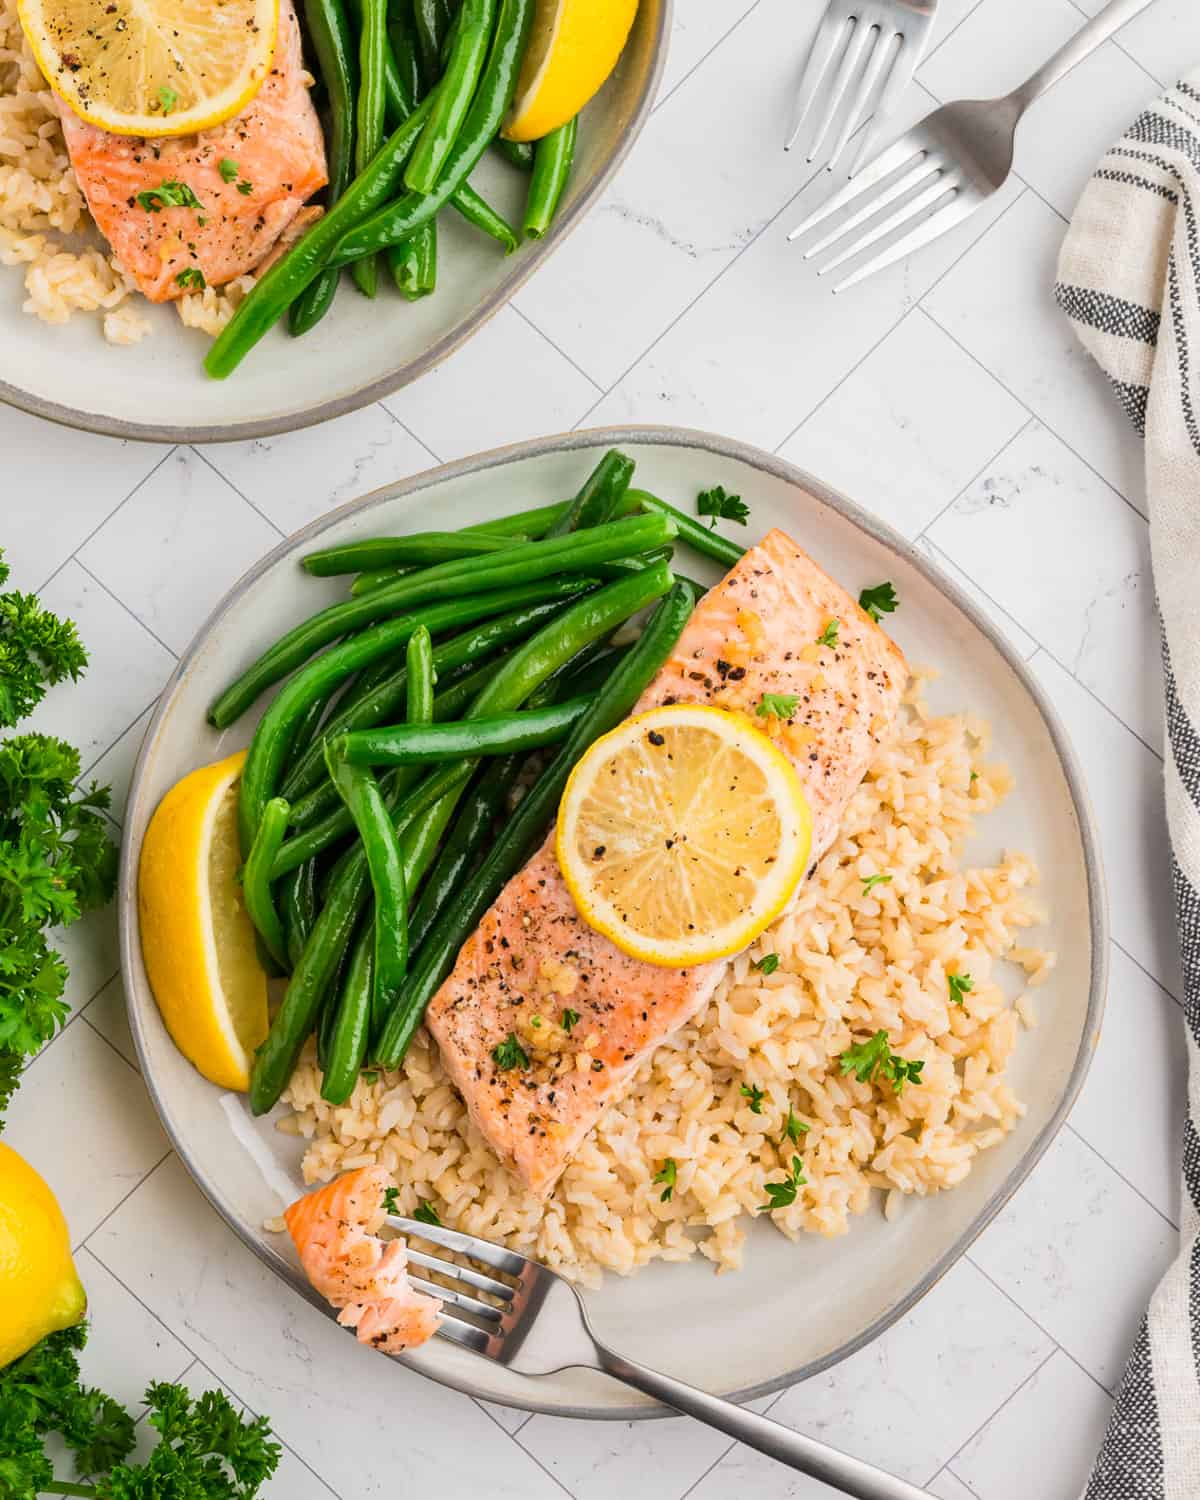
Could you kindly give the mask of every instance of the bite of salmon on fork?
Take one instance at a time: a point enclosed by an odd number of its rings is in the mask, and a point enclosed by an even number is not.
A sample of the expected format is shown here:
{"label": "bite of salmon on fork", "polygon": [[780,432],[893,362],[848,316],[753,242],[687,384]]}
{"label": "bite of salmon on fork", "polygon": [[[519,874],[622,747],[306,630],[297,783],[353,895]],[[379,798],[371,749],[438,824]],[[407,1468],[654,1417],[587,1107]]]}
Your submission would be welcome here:
{"label": "bite of salmon on fork", "polygon": [[299,25],[291,0],[280,0],[278,41],[270,73],[246,109],[219,126],[193,135],[156,139],[112,134],[85,122],[60,101],[65,139],[72,166],[92,217],[122,267],[150,301],[163,302],[209,286],[221,286],[259,268],[291,226],[316,212],[303,206],[328,181],[321,128],[310,95],[311,78],[304,69]]}
{"label": "bite of salmon on fork", "polygon": [[339,1310],[338,1323],[354,1329],[359,1341],[392,1355],[425,1343],[437,1330],[441,1301],[414,1289],[408,1280],[406,1243],[399,1238],[385,1242],[377,1236],[386,1219],[386,1191],[392,1184],[390,1175],[383,1167],[369,1166],[346,1172],[324,1187],[300,1197],[285,1210],[284,1218],[308,1278],[315,1289]]}
{"label": "bite of salmon on fork", "polygon": [[[725,959],[681,970],[654,966],[626,954],[581,918],[558,868],[553,831],[523,870],[509,882],[461,950],[454,968],[430,1004],[426,1022],[475,1123],[492,1148],[536,1193],[547,1194],[606,1107],[623,1096],[644,1058],[710,1000],[726,966]],[[856,602],[784,532],[774,529],[699,603],[669,659],[633,710],[636,714],[667,703],[704,704],[745,714],[774,738],[797,770],[813,819],[812,866],[833,843],[846,805],[895,724],[908,672],[901,651]],[[792,708],[786,716],[758,714],[765,695]],[[523,1056],[529,1066],[508,1065]]]}

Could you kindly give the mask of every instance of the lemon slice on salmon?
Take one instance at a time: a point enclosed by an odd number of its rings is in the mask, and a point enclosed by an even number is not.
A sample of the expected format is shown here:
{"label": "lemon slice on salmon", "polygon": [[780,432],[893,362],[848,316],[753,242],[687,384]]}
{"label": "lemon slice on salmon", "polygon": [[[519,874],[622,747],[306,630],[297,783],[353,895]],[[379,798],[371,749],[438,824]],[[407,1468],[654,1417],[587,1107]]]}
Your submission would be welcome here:
{"label": "lemon slice on salmon", "polygon": [[229,1089],[247,1091],[253,1053],[268,1030],[267,977],[257,958],[254,930],[243,901],[238,873],[241,864],[237,823],[238,787],[245,751],[189,774],[170,790],[156,809],[143,840],[139,871],[139,914],[143,955],[149,981],[167,1028],[180,1051],[211,1081]]}
{"label": "lemon slice on salmon", "polygon": [[616,66],[637,14],[638,0],[546,0],[537,0],[530,38],[522,64],[516,94],[501,134],[517,142],[537,140],[576,116],[602,86]]}
{"label": "lemon slice on salmon", "polygon": [[271,70],[276,41],[279,0],[106,0],[18,0],[18,16],[39,67],[55,92],[83,119],[107,132],[129,136],[178,136],[210,128],[238,114],[253,98]]}
{"label": "lemon slice on salmon", "polygon": [[811,848],[811,812],[794,768],[780,750],[741,715],[706,706],[669,705],[633,717],[594,743],[571,772],[559,810],[556,851],[560,868],[582,918],[629,955],[663,967],[685,967],[732,954],[749,945],[784,908],[805,872]]}

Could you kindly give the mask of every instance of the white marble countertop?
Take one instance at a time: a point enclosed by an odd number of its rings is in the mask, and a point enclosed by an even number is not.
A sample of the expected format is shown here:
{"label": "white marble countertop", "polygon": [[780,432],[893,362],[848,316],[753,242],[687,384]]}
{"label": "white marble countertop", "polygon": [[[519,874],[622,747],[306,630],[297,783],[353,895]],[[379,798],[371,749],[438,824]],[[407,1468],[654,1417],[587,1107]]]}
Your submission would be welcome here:
{"label": "white marble countertop", "polygon": [[[335,502],[447,459],[531,435],[606,422],[672,422],[736,435],[806,466],[898,526],[994,611],[1063,713],[1091,781],[1113,901],[1112,981],[1103,1039],[1080,1103],[1030,1181],[954,1270],[902,1323],[838,1368],[767,1403],[774,1416],[891,1468],[945,1500],[1075,1497],[1081,1489],[1144,1304],[1176,1244],[1184,1058],[1161,790],[1159,671],[1139,444],[1051,302],[1054,261],[1068,215],[1091,166],[1132,115],[1200,51],[1196,0],[1161,0],[1063,83],[1025,124],[1014,179],[979,216],[911,262],[835,300],[783,239],[806,202],[804,164],[781,151],[789,78],[819,9],[814,0],[680,0],[663,93],[641,141],[606,200],[515,301],[439,371],[382,403],[307,433],[204,450],[137,446],[64,431],[0,408],[5,477],[0,530],[16,580],[77,620],[93,661],[81,685],[44,703],[34,722],[81,742],[90,775],[114,783],[118,821],[132,762],[161,683],[218,596],[267,547]],[[592,1425],[488,1407],[371,1361],[359,1389],[329,1388],[320,1371],[338,1331],[270,1276],[215,1217],[168,1148],[135,1068],[108,912],[65,934],[73,1020],[30,1069],[5,1137],[42,1166],[66,1206],[93,1312],[87,1374],[131,1402],[151,1378],[222,1381],[249,1407],[269,1415],[286,1448],[275,1500],[408,1495],[724,1500],[832,1494],[686,1421]],[[941,0],[938,31],[905,108],[1008,88],[1101,4],[1093,0]]]}

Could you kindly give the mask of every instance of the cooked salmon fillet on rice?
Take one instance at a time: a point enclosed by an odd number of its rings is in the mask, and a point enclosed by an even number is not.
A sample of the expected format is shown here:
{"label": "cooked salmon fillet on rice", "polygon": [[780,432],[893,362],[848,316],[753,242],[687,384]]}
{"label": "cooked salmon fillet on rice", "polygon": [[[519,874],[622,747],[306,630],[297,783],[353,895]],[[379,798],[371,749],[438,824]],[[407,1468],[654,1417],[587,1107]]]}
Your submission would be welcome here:
{"label": "cooked salmon fillet on rice", "polygon": [[[725,960],[678,971],[656,967],[626,955],[581,919],[557,867],[553,831],[522,872],[511,880],[461,950],[456,965],[428,1007],[427,1024],[478,1128],[495,1152],[538,1194],[547,1194],[606,1106],[622,1096],[644,1058],[704,1005],[722,978]],[[784,533],[774,529],[699,603],[669,660],[635,705],[635,714],[665,703],[702,703],[753,715],[765,694],[797,696],[791,719],[755,717],[795,765],[813,813],[812,866],[834,841],[843,811],[896,721],[908,673],[902,652],[854,600]],[[530,1068],[500,1068],[492,1050],[515,1033],[530,1060]],[[530,1024],[569,1008],[580,1017],[572,1026]],[[818,645],[832,621],[838,621],[836,646]]]}
{"label": "cooked salmon fillet on rice", "polygon": [[310,1283],[339,1311],[338,1323],[354,1329],[359,1341],[392,1355],[425,1343],[436,1332],[441,1301],[412,1289],[406,1271],[406,1245],[400,1238],[385,1243],[377,1237],[385,1218],[384,1193],[392,1185],[390,1174],[382,1167],[365,1167],[342,1174],[328,1185],[297,1200],[286,1209],[284,1218]]}
{"label": "cooked salmon fillet on rice", "polygon": [[307,199],[327,183],[325,151],[319,122],[309,94],[310,77],[304,70],[299,26],[291,0],[281,0],[278,38],[273,67],[255,98],[241,113],[212,130],[176,138],[150,139],[112,135],[83,121],[60,101],[66,147],[93,220],[110,244],[119,263],[149,300],[161,303],[206,286],[221,286],[259,267],[300,214]]}

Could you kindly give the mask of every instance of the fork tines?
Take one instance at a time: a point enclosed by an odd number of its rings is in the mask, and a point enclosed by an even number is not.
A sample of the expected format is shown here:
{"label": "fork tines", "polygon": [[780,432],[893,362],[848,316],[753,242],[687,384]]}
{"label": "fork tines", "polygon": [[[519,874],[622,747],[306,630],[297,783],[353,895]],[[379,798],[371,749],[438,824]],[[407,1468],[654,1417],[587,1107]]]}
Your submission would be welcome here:
{"label": "fork tines", "polygon": [[[900,231],[909,230],[835,286],[839,293],[941,235],[969,213],[973,205],[964,200],[962,171],[940,151],[910,134],[903,137],[798,224],[788,235],[790,242],[803,237],[843,210],[852,210],[837,225],[807,247],[803,254],[806,261],[837,247],[836,255],[817,270],[822,277]],[[880,217],[893,203],[898,205],[892,212]]]}
{"label": "fork tines", "polygon": [[[831,0],[812,43],[801,81],[785,149],[793,146],[811,112],[832,69],[836,69],[807,158],[810,163],[818,158],[845,102],[840,128],[826,165],[832,170],[853,134],[866,116],[872,99],[878,89],[878,101],[872,114],[880,120],[889,112],[913,74],[928,32],[928,18],[898,5],[871,0]],[[853,170],[862,162],[873,138],[873,128],[865,131]]]}
{"label": "fork tines", "polygon": [[513,1285],[469,1267],[445,1260],[413,1247],[412,1239],[417,1238],[467,1256],[505,1275],[518,1278],[527,1261],[516,1253],[452,1229],[389,1214],[386,1223],[407,1237],[407,1262],[498,1299],[500,1305],[484,1301],[458,1289],[444,1286],[410,1273],[409,1282],[417,1290],[440,1299],[444,1305],[438,1333],[480,1353],[487,1352],[491,1337],[501,1334],[500,1324],[517,1291]]}

